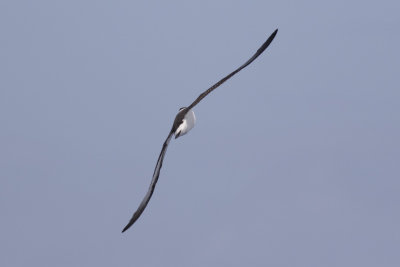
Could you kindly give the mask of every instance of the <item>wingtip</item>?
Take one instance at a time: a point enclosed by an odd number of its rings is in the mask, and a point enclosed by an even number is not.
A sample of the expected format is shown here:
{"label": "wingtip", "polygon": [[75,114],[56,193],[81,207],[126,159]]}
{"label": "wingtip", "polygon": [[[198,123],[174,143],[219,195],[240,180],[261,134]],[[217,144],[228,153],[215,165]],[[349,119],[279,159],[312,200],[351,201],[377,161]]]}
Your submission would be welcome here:
{"label": "wingtip", "polygon": [[126,226],[121,232],[122,233],[124,233],[129,227]]}
{"label": "wingtip", "polygon": [[123,233],[127,230],[129,229],[132,224],[130,223],[128,223],[124,228],[121,233]]}

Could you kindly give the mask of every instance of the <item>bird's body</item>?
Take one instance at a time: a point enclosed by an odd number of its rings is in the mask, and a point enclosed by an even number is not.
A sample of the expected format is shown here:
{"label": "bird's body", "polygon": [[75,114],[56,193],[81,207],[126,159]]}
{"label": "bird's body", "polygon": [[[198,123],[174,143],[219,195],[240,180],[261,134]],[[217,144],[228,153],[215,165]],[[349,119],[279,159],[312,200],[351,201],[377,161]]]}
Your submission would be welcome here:
{"label": "bird's body", "polygon": [[160,174],[160,172],[165,154],[168,146],[170,142],[173,135],[175,135],[175,139],[186,134],[188,132],[195,126],[196,118],[192,109],[196,105],[206,96],[238,72],[243,69],[256,59],[270,44],[279,30],[275,30],[270,36],[256,52],[253,56],[238,68],[219,81],[201,94],[196,98],[196,100],[187,107],[181,108],[175,118],[171,129],[164,143],[156,164],[151,182],[147,193],[143,199],[139,206],[133,215],[129,222],[122,231],[123,232],[127,230],[131,225],[133,225],[140,216],[146,207],[153,193]]}
{"label": "bird's body", "polygon": [[[190,110],[186,112],[185,108],[180,108],[182,109],[178,112],[184,112],[186,113],[181,121],[181,122],[177,128],[174,133],[175,135],[175,139],[186,134],[187,133],[193,128],[196,122],[196,118],[194,112],[191,110]],[[179,115],[179,113],[178,113],[176,117],[180,116]]]}

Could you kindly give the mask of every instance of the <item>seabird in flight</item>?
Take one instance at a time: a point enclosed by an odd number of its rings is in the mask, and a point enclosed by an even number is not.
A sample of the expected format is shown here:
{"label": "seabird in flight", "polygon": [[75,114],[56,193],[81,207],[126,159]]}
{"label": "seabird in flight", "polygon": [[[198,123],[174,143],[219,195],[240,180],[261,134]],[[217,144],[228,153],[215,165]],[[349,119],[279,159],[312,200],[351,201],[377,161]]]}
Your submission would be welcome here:
{"label": "seabird in flight", "polygon": [[227,80],[254,61],[270,44],[274,38],[277,33],[278,29],[276,29],[269,37],[265,42],[250,59],[238,68],[215,84],[198,96],[198,98],[191,104],[187,107],[181,108],[176,116],[171,129],[164,143],[156,164],[152,179],[147,193],[136,211],[133,215],[129,222],[121,232],[124,232],[131,227],[140,216],[146,207],[153,193],[160,174],[160,172],[165,154],[170,141],[173,135],[175,136],[175,139],[185,134],[193,128],[196,121],[195,115],[192,109],[197,104],[205,97],[215,89],[225,82]]}

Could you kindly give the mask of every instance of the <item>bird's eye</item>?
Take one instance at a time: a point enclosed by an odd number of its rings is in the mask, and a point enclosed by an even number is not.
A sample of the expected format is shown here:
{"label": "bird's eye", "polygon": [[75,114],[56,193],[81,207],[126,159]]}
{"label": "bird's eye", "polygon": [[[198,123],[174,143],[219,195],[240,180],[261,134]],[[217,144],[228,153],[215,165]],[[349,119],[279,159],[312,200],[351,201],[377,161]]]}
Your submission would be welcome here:
{"label": "bird's eye", "polygon": [[187,107],[182,107],[178,110],[180,111],[186,108]]}

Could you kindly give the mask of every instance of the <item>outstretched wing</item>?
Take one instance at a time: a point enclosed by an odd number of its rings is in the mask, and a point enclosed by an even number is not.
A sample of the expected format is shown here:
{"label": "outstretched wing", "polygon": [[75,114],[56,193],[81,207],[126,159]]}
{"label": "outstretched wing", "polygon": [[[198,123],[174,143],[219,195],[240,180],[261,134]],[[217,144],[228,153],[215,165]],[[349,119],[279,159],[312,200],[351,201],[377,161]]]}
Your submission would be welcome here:
{"label": "outstretched wing", "polygon": [[259,55],[263,53],[263,52],[270,44],[274,38],[278,31],[278,29],[276,29],[265,42],[250,59],[238,68],[231,73],[225,77],[223,78],[200,95],[199,96],[186,110],[188,111],[194,107],[196,105],[206,96],[211,92],[218,87],[227,80],[244,68],[254,61]]}
{"label": "outstretched wing", "polygon": [[190,106],[185,109],[185,112],[178,113],[173,126],[167,138],[164,143],[161,151],[154,171],[152,180],[150,186],[146,195],[133,215],[129,222],[122,231],[123,233],[132,226],[140,216],[143,212],[147,205],[153,193],[160,174],[160,172],[166,151],[173,134],[176,129],[176,126],[180,124],[180,121],[189,110],[199,103],[202,99],[219,86],[234,75],[254,61],[270,44],[274,38],[277,33],[278,29],[276,29],[266,41],[249,60],[242,65],[237,69],[219,81],[200,95]]}
{"label": "outstretched wing", "polygon": [[136,211],[133,215],[129,222],[122,231],[122,233],[124,232],[131,227],[140,216],[146,207],[153,193],[160,174],[160,172],[164,158],[165,155],[170,141],[173,134],[173,131],[171,131],[168,136],[164,143],[161,151],[154,171],[152,180],[147,193]]}

